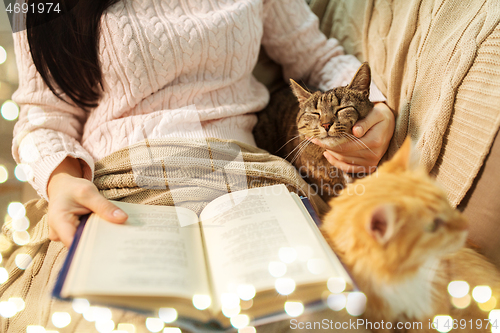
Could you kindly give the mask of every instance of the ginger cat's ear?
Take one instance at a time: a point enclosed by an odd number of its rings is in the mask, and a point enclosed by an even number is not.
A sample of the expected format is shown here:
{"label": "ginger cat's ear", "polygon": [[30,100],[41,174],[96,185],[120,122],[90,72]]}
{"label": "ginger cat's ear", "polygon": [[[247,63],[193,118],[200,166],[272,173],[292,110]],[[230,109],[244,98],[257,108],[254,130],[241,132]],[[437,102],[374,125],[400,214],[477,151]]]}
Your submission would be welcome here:
{"label": "ginger cat's ear", "polygon": [[381,244],[384,244],[394,235],[396,227],[396,219],[397,219],[395,206],[388,204],[383,204],[383,205],[376,207],[372,212],[367,222],[367,230],[370,235]]}
{"label": "ginger cat's ear", "polygon": [[349,89],[356,90],[360,91],[364,93],[369,94],[370,87],[371,81],[371,71],[369,66],[367,62],[364,62],[357,71],[354,77],[351,82],[348,86]]}
{"label": "ginger cat's ear", "polygon": [[294,94],[297,98],[300,104],[303,104],[311,95],[312,94],[303,88],[297,83],[292,79],[290,79],[290,83],[292,90]]}
{"label": "ginger cat's ear", "polygon": [[392,159],[384,163],[379,169],[380,172],[388,172],[392,173],[399,172],[403,172],[409,170],[414,170],[418,165],[418,155],[416,150],[410,138],[408,136],[402,145],[393,157]]}

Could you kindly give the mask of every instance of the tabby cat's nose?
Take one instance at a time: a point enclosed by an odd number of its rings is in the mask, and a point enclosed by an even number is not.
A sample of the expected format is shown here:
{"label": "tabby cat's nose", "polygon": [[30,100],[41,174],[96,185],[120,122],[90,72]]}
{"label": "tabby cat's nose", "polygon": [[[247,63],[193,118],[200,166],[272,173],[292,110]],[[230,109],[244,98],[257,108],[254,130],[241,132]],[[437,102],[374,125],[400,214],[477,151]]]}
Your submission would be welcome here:
{"label": "tabby cat's nose", "polygon": [[328,132],[330,128],[330,127],[333,125],[329,123],[325,123],[320,126],[324,127],[327,132]]}

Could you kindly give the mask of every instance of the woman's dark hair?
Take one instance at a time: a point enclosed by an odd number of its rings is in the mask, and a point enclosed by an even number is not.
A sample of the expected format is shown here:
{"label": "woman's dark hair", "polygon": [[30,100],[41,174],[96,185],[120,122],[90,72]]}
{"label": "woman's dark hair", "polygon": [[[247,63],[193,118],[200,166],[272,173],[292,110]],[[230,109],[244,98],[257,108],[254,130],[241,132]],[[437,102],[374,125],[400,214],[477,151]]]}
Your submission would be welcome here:
{"label": "woman's dark hair", "polygon": [[[39,73],[52,92],[61,99],[62,92],[78,106],[86,110],[96,107],[102,91],[102,75],[98,55],[98,45],[101,16],[105,10],[119,0],[63,0],[61,1],[54,1],[54,5],[59,4],[60,13],[54,11],[41,13],[28,11],[26,19],[27,37],[33,61]],[[30,0],[29,4],[34,3],[36,9],[39,0]]]}

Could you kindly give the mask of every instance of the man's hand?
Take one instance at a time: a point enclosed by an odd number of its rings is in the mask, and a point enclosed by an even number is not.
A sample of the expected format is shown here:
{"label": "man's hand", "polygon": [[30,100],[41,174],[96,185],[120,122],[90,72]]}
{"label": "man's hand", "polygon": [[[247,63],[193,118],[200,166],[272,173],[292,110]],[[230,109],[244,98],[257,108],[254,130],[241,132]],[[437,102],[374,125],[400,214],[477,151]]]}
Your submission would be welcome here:
{"label": "man's hand", "polygon": [[353,134],[357,139],[342,144],[333,148],[328,147],[322,144],[316,139],[310,140],[314,143],[326,149],[324,155],[329,162],[334,166],[348,173],[370,173],[376,170],[377,165],[385,153],[388,147],[394,131],[395,123],[394,114],[385,103],[375,103],[373,110],[363,119],[358,121],[353,128]]}

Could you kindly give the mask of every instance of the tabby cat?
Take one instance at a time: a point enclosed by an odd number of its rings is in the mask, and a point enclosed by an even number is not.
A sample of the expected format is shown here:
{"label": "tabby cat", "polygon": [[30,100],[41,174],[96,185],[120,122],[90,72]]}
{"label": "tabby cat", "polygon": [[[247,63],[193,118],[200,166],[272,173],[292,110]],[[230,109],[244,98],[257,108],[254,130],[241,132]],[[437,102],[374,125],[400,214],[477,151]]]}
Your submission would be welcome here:
{"label": "tabby cat", "polygon": [[[382,165],[376,173],[348,185],[340,195],[330,201],[331,211],[324,216],[322,230],[337,254],[341,257],[359,287],[367,295],[366,319],[372,322],[405,322],[422,321],[423,327],[419,331],[437,332],[429,326],[436,314],[449,315],[458,322],[467,322],[462,332],[490,332],[491,328],[485,329],[488,313],[480,310],[474,301],[465,309],[458,309],[453,306],[447,291],[448,283],[454,280],[466,280],[471,289],[478,285],[489,285],[493,290],[493,295],[500,301],[500,275],[496,268],[478,253],[464,246],[467,235],[467,223],[463,216],[449,204],[445,193],[424,171],[413,165],[410,159],[411,142],[408,138],[393,159]],[[477,330],[477,319],[482,322],[482,328]]]}
{"label": "tabby cat", "polygon": [[291,79],[291,89],[286,86],[272,93],[270,103],[259,115],[259,120],[254,130],[257,146],[288,160],[299,170],[302,176],[316,188],[323,199],[328,199],[340,191],[346,183],[346,178],[342,172],[331,165],[323,155],[325,149],[311,143],[307,138],[316,138],[326,145],[333,147],[348,141],[358,140],[352,133],[352,128],[358,119],[363,119],[374,106],[369,99],[369,92],[371,77],[369,63],[364,63],[358,70],[352,81],[348,86],[335,88],[325,92],[309,92]]}

